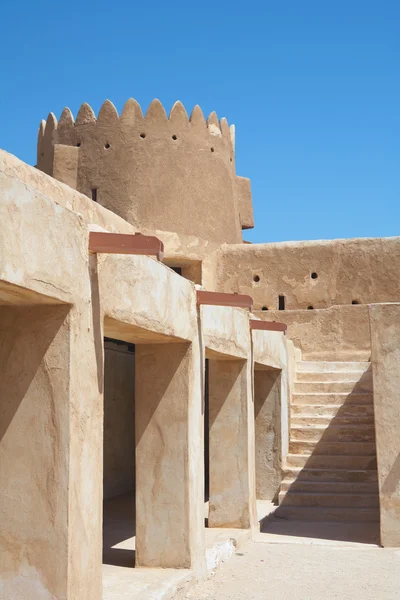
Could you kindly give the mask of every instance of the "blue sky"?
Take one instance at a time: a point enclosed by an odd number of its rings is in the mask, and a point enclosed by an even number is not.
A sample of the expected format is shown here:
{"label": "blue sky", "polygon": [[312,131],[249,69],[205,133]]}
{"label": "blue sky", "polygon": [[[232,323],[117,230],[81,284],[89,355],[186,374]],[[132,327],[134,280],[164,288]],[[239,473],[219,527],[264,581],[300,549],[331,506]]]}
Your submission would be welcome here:
{"label": "blue sky", "polygon": [[86,100],[97,111],[106,97],[112,100],[119,111],[128,97],[135,97],[145,110],[153,97],[159,97],[168,111],[179,98],[189,111],[198,103],[206,114],[213,110],[236,125],[236,164],[238,174],[251,177],[256,227],[243,236],[252,242],[346,237],[399,235],[400,220],[400,2],[396,0],[294,0],[176,2],[170,1],[135,2],[73,1],[66,3],[22,0],[2,3],[0,26],[2,53],[0,108],[0,146],[29,163],[35,164],[37,125],[51,110],[59,117],[65,104],[76,114],[81,103]]}

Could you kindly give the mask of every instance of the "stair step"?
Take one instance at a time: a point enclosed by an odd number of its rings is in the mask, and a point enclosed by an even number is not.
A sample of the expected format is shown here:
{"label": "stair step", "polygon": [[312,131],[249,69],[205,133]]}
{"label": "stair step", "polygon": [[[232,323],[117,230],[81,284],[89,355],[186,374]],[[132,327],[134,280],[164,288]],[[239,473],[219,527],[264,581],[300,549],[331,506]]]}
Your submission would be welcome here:
{"label": "stair step", "polygon": [[329,405],[342,405],[346,404],[353,405],[369,405],[373,407],[373,395],[367,392],[361,393],[351,393],[343,392],[329,393],[331,392],[323,393],[315,391],[313,392],[297,392],[292,395],[292,404],[295,405],[307,404],[322,405],[328,404]]}
{"label": "stair step", "polygon": [[279,505],[290,506],[319,507],[368,508],[379,508],[379,497],[377,493],[372,494],[362,493],[354,493],[350,494],[344,493],[325,493],[281,491],[279,494]]}
{"label": "stair step", "polygon": [[371,393],[372,389],[372,379],[368,379],[365,381],[352,382],[344,381],[336,381],[332,382],[328,381],[296,381],[294,384],[294,393],[348,393],[346,394],[355,393],[364,393],[368,392]]}
{"label": "stair step", "polygon": [[373,382],[371,365],[367,362],[311,361],[301,361],[296,364],[296,379],[291,401],[289,454],[286,460],[285,477],[281,484],[279,495],[280,506],[274,514],[279,518],[306,521],[379,521],[379,505],[373,401]]}
{"label": "stair step", "polygon": [[291,492],[326,493],[345,493],[349,494],[356,493],[363,493],[378,494],[378,485],[377,481],[327,481],[323,480],[319,481],[310,481],[306,480],[285,478],[281,483],[280,490],[282,492]]}
{"label": "stair step", "polygon": [[308,427],[326,428],[329,427],[344,427],[348,426],[352,428],[353,424],[369,426],[374,432],[374,418],[372,415],[362,416],[353,415],[340,417],[336,416],[314,416],[305,414],[302,416],[291,416],[290,424],[293,429]]}
{"label": "stair step", "polygon": [[274,513],[274,516],[282,519],[304,521],[349,522],[354,521],[375,522],[379,522],[379,510],[376,508],[332,508],[288,506],[279,506]]}
{"label": "stair step", "polygon": [[351,371],[341,371],[337,372],[333,371],[296,371],[296,382],[345,382],[352,383],[355,385],[359,382],[367,383],[371,385],[372,383],[372,372],[370,371],[363,372]]}
{"label": "stair step", "polygon": [[291,438],[289,442],[289,453],[294,455],[297,454],[304,455],[308,454],[319,455],[334,455],[339,456],[343,455],[351,457],[359,456],[370,457],[376,457],[376,447],[375,442],[366,442],[346,441],[342,442],[324,441],[308,441],[298,440]]}
{"label": "stair step", "polygon": [[332,441],[337,442],[375,442],[375,430],[373,424],[362,424],[356,423],[348,425],[331,424],[327,427],[323,425],[322,426],[312,425],[296,427],[292,420],[291,424],[290,435],[291,441],[309,441],[318,442],[322,440],[324,442]]}
{"label": "stair step", "polygon": [[340,404],[313,404],[299,403],[291,405],[291,416],[316,416],[327,417],[331,416],[344,417],[374,417],[374,410],[371,396],[371,404],[351,404],[349,401],[342,405]]}
{"label": "stair step", "polygon": [[327,371],[332,372],[334,371],[339,372],[341,371],[348,372],[352,371],[362,373],[369,369],[371,364],[370,362],[334,361],[300,361],[296,363],[296,371],[300,372],[304,371],[309,372],[322,372]]}
{"label": "stair step", "polygon": [[288,469],[295,467],[307,467],[307,469],[331,469],[336,470],[340,469],[361,470],[376,470],[377,468],[376,456],[367,455],[367,456],[358,455],[354,456],[344,455],[331,455],[317,454],[288,454],[286,462]]}
{"label": "stair step", "polygon": [[377,470],[353,469],[346,469],[314,468],[305,468],[293,467],[284,469],[285,478],[284,481],[289,480],[296,480],[296,482],[307,481],[316,483],[321,482],[327,483],[331,482],[334,483],[341,482],[358,483],[367,482],[377,484]]}

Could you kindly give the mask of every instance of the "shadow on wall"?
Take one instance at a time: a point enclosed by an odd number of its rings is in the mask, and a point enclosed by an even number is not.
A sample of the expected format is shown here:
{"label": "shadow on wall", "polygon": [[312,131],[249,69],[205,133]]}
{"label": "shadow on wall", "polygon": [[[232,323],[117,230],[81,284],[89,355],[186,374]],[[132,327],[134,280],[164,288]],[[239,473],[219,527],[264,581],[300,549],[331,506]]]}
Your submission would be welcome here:
{"label": "shadow on wall", "polygon": [[[0,426],[0,441],[2,440],[41,366],[47,371],[49,367],[45,362],[45,357],[48,350],[67,317],[71,306],[63,305],[58,306],[22,307],[1,307],[0,316],[0,395],[2,406]],[[64,357],[67,362],[68,357]]]}
{"label": "shadow on wall", "polygon": [[[240,360],[229,360],[218,358],[207,358],[205,361],[204,396],[204,457],[205,491],[205,502],[210,501],[210,437],[213,426],[222,411],[226,411],[224,418],[227,423],[232,419],[229,409],[230,404],[229,399],[237,384],[237,382],[242,375],[243,367],[246,361]],[[205,520],[205,526],[208,527],[208,517]],[[217,376],[213,374],[218,366]],[[217,427],[222,426],[217,423]]]}
{"label": "shadow on wall", "polygon": [[[291,403],[291,427],[287,477],[290,481],[283,480],[280,493],[281,502],[276,511],[263,520],[261,527],[263,533],[378,544],[379,540],[379,502],[373,404],[371,393],[372,375],[371,366],[347,395],[344,403],[335,410],[333,397],[330,401],[332,416],[327,418],[322,403],[305,405],[306,400],[302,400],[303,404]],[[322,420],[331,418],[318,441],[319,431],[314,427]]]}
{"label": "shadow on wall", "polygon": [[256,479],[256,499],[261,500],[268,500],[277,503],[280,482],[282,478],[281,457],[281,370],[275,369],[261,369],[256,366],[254,372],[254,401],[255,433],[255,457]]}
{"label": "shadow on wall", "polygon": [[[136,344],[136,353],[135,386],[136,399],[141,397],[140,408],[136,413],[136,447],[140,444],[141,439],[153,417],[154,414],[169,388],[174,385],[174,380],[183,364],[189,350],[190,343],[173,343],[174,352],[170,351],[171,344],[164,343],[162,344]],[[140,373],[145,371],[148,373],[153,373],[151,380],[151,394],[146,394],[146,385],[150,385],[150,377],[146,376],[144,385]],[[154,360],[153,354],[153,350],[157,352],[157,360]],[[143,402],[146,397],[149,401]]]}
{"label": "shadow on wall", "polygon": [[[209,409],[209,428],[211,429],[214,423],[224,406],[227,399],[230,396],[243,372],[244,360],[230,360],[208,359],[209,367],[212,375],[212,368],[216,361],[220,367],[219,377],[212,380],[212,389],[208,391],[210,404]],[[218,394],[215,393],[215,386],[218,385]]]}
{"label": "shadow on wall", "polygon": [[70,306],[66,305],[28,306],[0,306],[0,398],[1,402],[0,433],[0,459],[1,471],[0,504],[1,523],[0,544],[6,551],[0,552],[0,571],[8,574],[9,594],[4,590],[5,596],[15,598],[17,581],[23,579],[37,599],[41,593],[34,594],[32,573],[40,573],[47,590],[44,596],[57,598],[66,597],[68,553],[68,508],[70,405],[70,337],[69,316]]}

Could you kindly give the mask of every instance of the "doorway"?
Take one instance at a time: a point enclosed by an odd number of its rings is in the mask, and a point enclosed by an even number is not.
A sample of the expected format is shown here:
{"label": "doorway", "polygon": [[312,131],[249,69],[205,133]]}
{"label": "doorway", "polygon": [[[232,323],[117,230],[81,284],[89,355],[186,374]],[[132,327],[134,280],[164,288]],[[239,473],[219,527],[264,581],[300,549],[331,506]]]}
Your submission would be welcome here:
{"label": "doorway", "polygon": [[104,338],[104,418],[103,441],[103,564],[125,567],[134,567],[135,563],[135,400],[134,396],[135,368],[135,345],[116,339]]}
{"label": "doorway", "polygon": [[[209,359],[205,358],[205,363],[204,393],[204,490],[205,496],[204,501],[208,503],[209,497],[209,462],[210,458],[209,449]],[[205,521],[208,527],[208,516]]]}

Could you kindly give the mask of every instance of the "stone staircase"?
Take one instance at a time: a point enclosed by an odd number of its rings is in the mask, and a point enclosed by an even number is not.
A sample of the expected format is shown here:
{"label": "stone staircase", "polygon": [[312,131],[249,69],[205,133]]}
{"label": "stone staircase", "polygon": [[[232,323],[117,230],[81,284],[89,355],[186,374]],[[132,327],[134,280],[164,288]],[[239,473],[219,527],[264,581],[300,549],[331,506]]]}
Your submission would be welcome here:
{"label": "stone staircase", "polygon": [[299,521],[379,521],[379,503],[377,475],[371,363],[361,362],[314,362],[302,361],[297,364],[296,375],[291,410],[289,452],[284,476],[279,493],[279,507],[275,513],[275,517]]}

